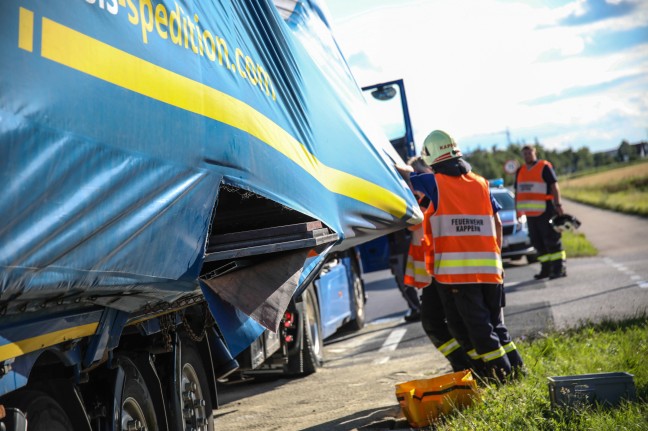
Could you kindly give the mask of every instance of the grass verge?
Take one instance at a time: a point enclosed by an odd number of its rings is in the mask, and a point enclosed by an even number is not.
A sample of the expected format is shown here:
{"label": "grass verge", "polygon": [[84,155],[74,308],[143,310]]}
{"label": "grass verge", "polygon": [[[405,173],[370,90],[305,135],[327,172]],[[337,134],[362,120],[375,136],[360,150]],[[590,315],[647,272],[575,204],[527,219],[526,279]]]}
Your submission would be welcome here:
{"label": "grass verge", "polygon": [[648,217],[648,162],[645,162],[571,179],[561,180],[560,185],[562,195],[569,199],[602,208],[624,213]]}
{"label": "grass verge", "polygon": [[[639,431],[648,429],[648,335],[648,317],[644,316],[619,322],[606,322],[599,324],[585,324],[579,328],[561,333],[552,333],[537,339],[515,342],[525,361],[528,372],[526,377],[517,382],[499,387],[489,386],[481,390],[482,401],[437,423],[437,430],[515,431],[524,430],[558,431],[577,430],[618,430]],[[550,403],[547,376],[566,376],[604,372],[627,372],[633,375],[637,394],[636,402],[623,402],[619,407],[611,408],[595,405],[553,408]]]}
{"label": "grass verge", "polygon": [[562,233],[562,241],[563,247],[566,252],[568,258],[582,257],[597,256],[598,251],[585,236],[584,234],[580,233],[567,231]]}

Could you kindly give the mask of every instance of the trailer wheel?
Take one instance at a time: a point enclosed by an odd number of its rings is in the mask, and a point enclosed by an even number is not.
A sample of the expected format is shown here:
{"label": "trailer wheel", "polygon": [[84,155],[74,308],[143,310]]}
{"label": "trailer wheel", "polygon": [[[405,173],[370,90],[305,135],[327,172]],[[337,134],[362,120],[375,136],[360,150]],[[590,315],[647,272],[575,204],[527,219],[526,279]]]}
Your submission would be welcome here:
{"label": "trailer wheel", "polygon": [[288,362],[286,368],[286,374],[296,376],[305,376],[313,373],[322,365],[323,359],[323,344],[321,328],[321,320],[317,298],[312,285],[305,290],[302,296],[302,304],[298,309],[299,329],[297,337],[299,344],[288,356]]}
{"label": "trailer wheel", "polygon": [[210,395],[207,374],[205,370],[200,356],[195,346],[190,342],[184,341],[181,347],[181,369],[179,383],[180,381],[180,403],[179,410],[182,414],[183,426],[182,430],[210,431],[214,431],[214,421],[212,413],[212,401]]}
{"label": "trailer wheel", "polygon": [[142,431],[154,431],[158,430],[158,426],[155,412],[155,408],[147,387],[142,375],[134,363],[126,357],[122,357],[119,362],[124,372],[124,383],[121,403],[120,420],[120,430],[125,431],[135,430]]}
{"label": "trailer wheel", "polygon": [[349,322],[348,327],[352,330],[361,330],[365,325],[365,321],[366,317],[365,312],[365,298],[364,285],[357,265],[354,261],[352,264],[353,301],[355,318]]}
{"label": "trailer wheel", "polygon": [[72,425],[67,415],[63,409],[55,399],[43,392],[30,390],[20,390],[15,393],[8,396],[4,399],[3,404],[8,407],[13,407],[17,408],[23,412],[27,418],[29,431],[68,431],[73,429]]}

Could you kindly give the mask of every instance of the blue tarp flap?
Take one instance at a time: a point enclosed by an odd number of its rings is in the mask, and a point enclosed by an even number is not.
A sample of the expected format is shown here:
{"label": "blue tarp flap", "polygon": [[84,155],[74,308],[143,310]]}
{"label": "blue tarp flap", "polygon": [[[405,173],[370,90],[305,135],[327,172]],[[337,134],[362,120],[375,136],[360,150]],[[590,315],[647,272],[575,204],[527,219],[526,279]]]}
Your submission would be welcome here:
{"label": "blue tarp flap", "polygon": [[235,307],[223,300],[208,287],[202,285],[202,289],[212,314],[215,318],[224,337],[229,351],[232,356],[236,356],[244,350],[264,332],[265,328],[250,317]]}
{"label": "blue tarp flap", "polygon": [[314,1],[297,2],[284,20],[269,0],[226,0],[214,2],[191,0],[127,0],[123,1],[3,0],[0,4],[0,186],[0,302],[21,298],[45,298],[83,292],[99,295],[144,294],[168,301],[197,288],[220,184],[227,184],[255,193],[322,222],[340,235],[339,247],[349,247],[420,221],[421,214],[414,198],[392,165],[398,158],[378,126],[373,123],[360,92],[332,36],[323,12]]}

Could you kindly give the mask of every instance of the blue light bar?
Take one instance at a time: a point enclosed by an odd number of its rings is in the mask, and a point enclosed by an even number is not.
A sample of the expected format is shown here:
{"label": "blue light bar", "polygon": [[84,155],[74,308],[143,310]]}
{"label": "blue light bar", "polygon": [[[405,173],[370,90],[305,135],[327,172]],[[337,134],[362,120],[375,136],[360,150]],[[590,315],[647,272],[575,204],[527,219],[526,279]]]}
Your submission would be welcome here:
{"label": "blue light bar", "polygon": [[499,178],[495,179],[487,180],[489,181],[490,187],[502,187],[504,186],[504,182],[503,178]]}

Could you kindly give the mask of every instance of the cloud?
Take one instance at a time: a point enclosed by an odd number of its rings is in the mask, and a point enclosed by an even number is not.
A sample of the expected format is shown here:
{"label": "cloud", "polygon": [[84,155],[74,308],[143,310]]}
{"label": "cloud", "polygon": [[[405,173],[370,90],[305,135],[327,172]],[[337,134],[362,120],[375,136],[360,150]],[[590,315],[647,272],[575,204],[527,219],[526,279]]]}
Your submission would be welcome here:
{"label": "cloud", "polygon": [[625,76],[611,80],[591,85],[570,87],[563,90],[557,94],[548,95],[524,102],[523,103],[530,106],[534,106],[562,101],[566,99],[607,92],[619,86],[626,84],[641,84],[640,81],[644,80],[645,76],[644,74],[638,74],[634,75]]}
{"label": "cloud", "polygon": [[560,25],[569,26],[575,26],[593,23],[595,22],[628,15],[632,14],[636,10],[638,5],[629,1],[591,0],[584,0],[579,3],[577,9],[558,22]]}
{"label": "cloud", "polygon": [[346,59],[350,67],[378,72],[382,71],[382,69],[372,62],[368,55],[365,52],[361,51],[352,54]]}
{"label": "cloud", "polygon": [[592,37],[586,44],[583,55],[602,55],[617,52],[643,44],[648,44],[648,25],[622,31],[599,32]]}
{"label": "cloud", "polygon": [[551,48],[540,53],[537,59],[538,62],[546,62],[559,61],[568,58],[577,56],[590,57],[603,56],[618,53],[641,45],[648,44],[648,25],[644,25],[633,28],[620,30],[614,30],[604,29],[596,31],[592,31],[580,36],[572,36],[571,45],[572,49],[569,49],[564,46]]}
{"label": "cloud", "polygon": [[401,78],[405,83],[416,143],[418,148],[429,131],[438,128],[447,129],[468,148],[473,145],[507,144],[505,129],[509,127],[513,143],[523,139],[530,143],[536,137],[544,144],[556,147],[589,145],[592,150],[607,149],[626,139],[631,142],[646,138],[648,112],[648,0],[533,0],[486,0],[463,2],[428,0],[357,0],[365,9],[347,0],[330,0],[340,9],[348,7],[351,11],[336,20],[339,41],[344,50],[359,84],[365,85]]}

